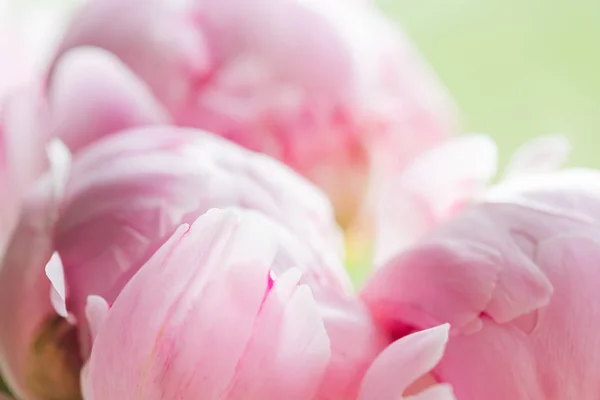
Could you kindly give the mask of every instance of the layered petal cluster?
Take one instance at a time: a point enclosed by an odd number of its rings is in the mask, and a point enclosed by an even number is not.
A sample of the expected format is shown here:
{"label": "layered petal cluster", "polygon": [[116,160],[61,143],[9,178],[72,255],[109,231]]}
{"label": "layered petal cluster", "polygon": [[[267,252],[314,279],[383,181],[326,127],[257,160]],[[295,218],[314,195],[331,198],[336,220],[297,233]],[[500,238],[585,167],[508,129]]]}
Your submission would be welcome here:
{"label": "layered petal cluster", "polygon": [[[342,249],[338,229],[334,222],[330,205],[321,193],[289,169],[262,155],[250,152],[209,133],[165,126],[138,129],[109,137],[80,153],[74,161],[61,205],[55,229],[55,245],[63,264],[67,285],[67,309],[82,321],[86,298],[90,294],[101,295],[111,303],[126,282],[179,224],[192,221],[210,208],[236,206],[260,211],[278,221],[295,234],[303,236],[313,250],[315,259],[321,256],[321,271],[316,270],[314,279],[343,293],[350,293],[350,285],[341,262]],[[90,274],[98,276],[91,280]]]}
{"label": "layered petal cluster", "polygon": [[259,216],[244,216],[215,210],[204,214],[192,226],[178,229],[171,239],[145,264],[120,294],[98,332],[87,372],[85,392],[95,400],[123,398],[164,399],[172,398],[189,399],[245,398],[252,399],[309,399],[314,396],[330,358],[330,342],[310,289],[305,285],[299,285],[301,271],[291,269],[276,277],[272,276],[272,266],[277,254],[277,240]]}
{"label": "layered petal cluster", "polygon": [[[63,57],[83,47],[93,46],[110,52],[129,68],[138,85],[151,93],[166,110],[174,124],[207,129],[251,149],[269,154],[283,161],[324,188],[333,200],[340,222],[349,223],[362,206],[370,187],[391,172],[395,172],[421,150],[454,133],[455,129],[453,108],[442,87],[399,30],[388,21],[369,2],[279,0],[226,1],[218,0],[184,1],[146,0],[92,0],[84,6],[68,28],[52,67],[55,72]],[[53,87],[55,79],[51,73],[48,86]]]}
{"label": "layered petal cluster", "polygon": [[515,177],[488,190],[478,202],[465,208],[403,252],[390,259],[369,281],[362,295],[375,314],[395,336],[449,322],[453,331],[444,357],[434,373],[441,381],[451,383],[460,400],[493,399],[595,399],[600,389],[598,380],[594,378],[600,371],[600,360],[597,356],[600,343],[595,332],[600,322],[597,287],[600,277],[597,261],[600,249],[597,239],[600,231],[600,176],[596,170],[567,170]]}
{"label": "layered petal cluster", "polygon": [[375,357],[388,343],[388,337],[377,327],[365,306],[353,295],[348,277],[343,267],[340,237],[330,205],[317,189],[283,165],[263,155],[251,152],[223,139],[201,131],[164,126],[139,128],[104,138],[76,154],[70,165],[62,147],[52,172],[41,181],[26,203],[20,222],[7,250],[0,274],[0,320],[13,322],[0,328],[0,361],[8,382],[17,394],[35,399],[58,393],[72,396],[80,392],[77,375],[84,361],[89,357],[93,335],[99,324],[88,320],[113,304],[127,283],[183,222],[191,223],[211,208],[235,208],[254,211],[266,219],[261,223],[278,242],[269,269],[269,276],[275,278],[295,269],[300,283],[310,288],[320,320],[325,327],[329,353],[324,377],[318,380],[318,398],[329,399],[357,396],[362,377]]}

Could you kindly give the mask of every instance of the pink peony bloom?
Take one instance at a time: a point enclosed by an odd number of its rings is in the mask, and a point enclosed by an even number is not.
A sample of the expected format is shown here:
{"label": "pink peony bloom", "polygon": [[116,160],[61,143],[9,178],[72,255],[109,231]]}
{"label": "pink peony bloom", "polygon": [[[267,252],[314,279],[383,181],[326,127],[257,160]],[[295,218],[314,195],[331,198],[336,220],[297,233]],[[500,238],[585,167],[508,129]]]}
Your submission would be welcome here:
{"label": "pink peony bloom", "polygon": [[81,324],[85,323],[84,312],[86,299],[91,294],[99,295],[112,303],[126,282],[179,224],[191,221],[211,208],[236,206],[260,211],[280,222],[295,234],[302,236],[314,251],[314,258],[322,257],[322,261],[313,266],[316,281],[341,293],[349,293],[351,288],[341,262],[341,243],[329,203],[316,188],[284,166],[265,156],[251,152],[208,133],[166,126],[137,129],[107,138],[79,153],[74,162],[56,220],[54,243],[62,261],[66,283],[66,307]]}
{"label": "pink peony bloom", "polygon": [[374,313],[395,336],[447,322],[451,324],[453,332],[441,363],[434,370],[435,377],[452,385],[459,400],[499,399],[530,400],[596,399],[600,390],[597,377],[600,372],[600,343],[595,334],[600,325],[599,291],[600,269],[596,261],[600,256],[600,171],[571,169],[555,172],[528,174],[512,178],[486,192],[477,203],[466,207],[406,250],[388,261],[368,282],[362,295]]}
{"label": "pink peony bloom", "polygon": [[96,46],[112,52],[144,82],[169,113],[174,124],[207,129],[251,149],[269,154],[283,161],[324,188],[334,202],[339,220],[345,224],[351,222],[366,200],[365,194],[391,171],[396,171],[421,150],[454,133],[454,110],[443,89],[400,31],[368,2],[329,1],[269,0],[234,1],[228,0],[177,1],[155,0],[92,0],[83,7],[68,29],[55,60],[59,62],[65,51],[82,46]]}
{"label": "pink peony bloom", "polygon": [[[78,387],[62,375],[78,371],[80,358],[87,358],[90,348],[90,335],[95,328],[87,324],[89,295],[100,296],[111,305],[129,280],[150,256],[182,222],[192,222],[197,216],[214,207],[237,207],[255,210],[270,217],[270,228],[280,244],[273,267],[274,272],[282,274],[294,266],[302,272],[302,283],[311,287],[331,345],[331,353],[322,387],[318,391],[319,399],[336,399],[341,395],[356,396],[362,377],[373,359],[389,341],[375,324],[365,306],[353,296],[348,277],[343,269],[339,233],[328,201],[316,188],[286,167],[263,155],[251,152],[210,134],[187,129],[164,126],[138,129],[105,138],[76,154],[71,168],[56,174],[51,187],[42,187],[28,202],[0,273],[0,320],[13,322],[0,331],[0,360],[9,382],[17,393],[36,399],[59,390],[77,393]],[[49,276],[54,286],[52,299],[57,312],[76,325],[70,329],[50,308],[50,289],[45,273]],[[39,349],[31,347],[43,333],[48,338],[48,353],[38,354]],[[57,337],[46,332],[60,329],[70,335],[58,343],[52,341]],[[28,297],[31,291],[39,292],[41,297]],[[31,381],[42,382],[39,387],[31,387]],[[21,313],[25,308],[36,312]],[[31,252],[31,243],[38,243]]]}
{"label": "pink peony bloom", "polygon": [[[277,264],[278,268],[298,267],[303,270],[303,281],[309,283],[313,289],[332,341],[332,368],[323,393],[356,392],[360,376],[380,349],[386,344],[386,339],[374,325],[365,307],[353,297],[349,280],[343,266],[338,230],[334,222],[329,203],[312,185],[271,159],[248,151],[214,136],[183,129],[163,127],[142,129],[108,138],[80,154],[74,165],[56,227],[56,248],[62,259],[66,288],[66,309],[77,318],[84,350],[89,347],[84,315],[87,296],[91,294],[101,295],[111,304],[124,285],[152,252],[179,223],[192,221],[198,215],[213,207],[237,206],[261,211],[286,227],[272,225],[282,243]],[[296,246],[292,235],[299,235],[308,246]]]}

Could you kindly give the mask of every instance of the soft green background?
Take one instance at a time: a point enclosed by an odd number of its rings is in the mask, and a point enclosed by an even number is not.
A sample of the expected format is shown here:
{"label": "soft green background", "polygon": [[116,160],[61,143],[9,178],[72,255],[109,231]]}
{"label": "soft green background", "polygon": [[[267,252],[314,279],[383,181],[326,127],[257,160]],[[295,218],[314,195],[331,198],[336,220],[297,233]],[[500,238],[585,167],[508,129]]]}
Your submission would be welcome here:
{"label": "soft green background", "polygon": [[550,133],[563,133],[573,141],[574,149],[571,165],[600,166],[600,0],[380,0],[381,6],[399,21],[447,86],[463,114],[464,129],[468,132],[490,133],[500,144],[502,161],[505,161],[517,145],[534,136]]}

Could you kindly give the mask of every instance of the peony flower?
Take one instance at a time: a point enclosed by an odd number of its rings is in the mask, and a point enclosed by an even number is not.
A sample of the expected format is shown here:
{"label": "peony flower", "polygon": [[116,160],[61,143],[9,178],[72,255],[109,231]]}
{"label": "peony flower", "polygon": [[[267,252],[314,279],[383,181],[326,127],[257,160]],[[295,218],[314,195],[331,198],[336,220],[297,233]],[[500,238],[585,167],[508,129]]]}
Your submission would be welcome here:
{"label": "peony flower", "polygon": [[[46,186],[39,190],[32,206],[26,207],[20,224],[8,250],[4,265],[0,272],[0,321],[14,321],[0,336],[0,356],[9,382],[15,391],[32,399],[42,398],[58,390],[70,390],[71,396],[78,391],[77,384],[68,387],[55,364],[67,363],[61,367],[72,377],[89,354],[92,327],[87,324],[87,301],[90,296],[99,296],[111,305],[129,280],[182,222],[190,222],[212,207],[236,207],[255,210],[270,217],[271,229],[281,243],[273,269],[278,273],[294,267],[302,271],[302,283],[311,286],[331,344],[331,356],[323,386],[319,388],[319,399],[335,399],[341,394],[356,395],[363,375],[373,359],[389,341],[374,323],[365,306],[353,296],[347,274],[343,269],[339,235],[329,204],[324,196],[309,183],[284,166],[265,156],[251,152],[210,134],[193,130],[164,126],[137,129],[104,138],[76,154],[70,172],[57,175],[49,197]],[[57,336],[47,335],[52,354],[40,354],[32,346],[49,327],[67,332],[70,336],[59,343],[51,342]],[[50,307],[50,289],[45,273],[53,282],[52,300],[57,312],[68,319],[63,321]],[[25,285],[42,297],[29,298],[20,288]],[[32,389],[29,375],[34,374],[41,387]],[[22,309],[36,309],[34,314],[20,313]],[[29,247],[33,241],[39,242],[31,252]],[[66,321],[75,324],[70,330]]]}
{"label": "peony flower", "polygon": [[[368,2],[283,0],[275,2],[267,0],[236,1],[212,0],[171,2],[163,0],[92,0],[83,6],[67,31],[55,59],[55,67],[67,51],[83,46],[95,46],[112,52],[142,80],[169,113],[174,124],[207,129],[249,148],[278,158],[325,189],[334,202],[338,219],[345,225],[351,223],[366,201],[365,194],[390,172],[396,172],[423,149],[454,133],[454,111],[441,86],[398,29]],[[53,86],[54,76],[51,72],[48,85]]]}
{"label": "peony flower", "polygon": [[341,263],[341,244],[329,204],[321,193],[287,168],[264,156],[249,151],[208,133],[170,127],[140,128],[110,137],[81,152],[74,162],[61,204],[55,227],[55,244],[63,265],[67,291],[66,309],[84,324],[85,301],[90,294],[99,295],[112,303],[125,283],[179,224],[192,221],[210,208],[234,206],[258,210],[274,218],[310,243],[318,254],[329,257],[331,268],[323,261],[319,279],[341,292],[351,291]]}
{"label": "peony flower", "polygon": [[[366,309],[353,296],[348,277],[343,267],[338,232],[327,200],[309,184],[286,168],[266,157],[246,151],[217,137],[188,130],[172,128],[146,128],[108,138],[84,152],[74,164],[71,181],[67,186],[61,214],[56,225],[56,248],[62,259],[66,288],[66,309],[76,316],[84,349],[88,348],[84,317],[86,300],[90,294],[100,295],[112,303],[124,285],[151,253],[180,222],[192,222],[194,217],[213,207],[238,206],[263,212],[286,226],[274,225],[283,247],[278,257],[278,268],[300,267],[307,281],[313,287],[332,342],[333,350],[331,376],[324,391],[356,391],[359,383],[355,376],[364,372],[372,359],[386,343],[386,339],[374,325]],[[303,238],[307,248],[295,246],[294,234]]]}
{"label": "peony flower", "polygon": [[600,391],[597,375],[600,371],[600,340],[596,339],[595,332],[600,325],[600,310],[597,286],[600,281],[600,269],[595,261],[600,255],[600,245],[597,240],[600,230],[600,172],[592,170],[569,169],[564,171],[530,174],[512,178],[488,190],[477,203],[468,206],[389,261],[371,278],[361,295],[376,316],[395,337],[442,323],[451,323],[453,331],[445,355],[433,372],[440,382],[450,383],[460,400],[499,399],[530,400],[595,399]]}

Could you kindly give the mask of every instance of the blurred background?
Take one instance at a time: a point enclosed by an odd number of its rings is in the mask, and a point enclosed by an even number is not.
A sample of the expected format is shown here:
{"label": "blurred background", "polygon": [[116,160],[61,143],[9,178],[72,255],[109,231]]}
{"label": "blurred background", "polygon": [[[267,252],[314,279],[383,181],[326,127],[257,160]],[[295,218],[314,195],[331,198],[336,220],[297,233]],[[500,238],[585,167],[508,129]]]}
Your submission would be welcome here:
{"label": "blurred background", "polygon": [[462,113],[464,131],[488,133],[496,139],[500,146],[502,161],[506,161],[514,149],[529,138],[542,134],[561,133],[572,139],[574,150],[570,165],[600,167],[600,23],[600,0],[380,0],[381,7],[402,25],[453,95]]}
{"label": "blurred background", "polygon": [[[514,149],[529,138],[542,134],[561,133],[570,138],[575,148],[570,165],[600,167],[600,157],[596,156],[600,140],[600,4],[597,0],[379,0],[380,7],[392,18],[399,22],[446,85],[461,109],[464,132],[490,133],[498,142],[501,150],[501,160],[505,162]],[[48,24],[61,22],[68,14],[64,12],[83,0],[9,0],[19,8],[40,15],[37,32],[31,32],[33,42],[48,42],[54,39],[47,36]]]}

